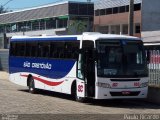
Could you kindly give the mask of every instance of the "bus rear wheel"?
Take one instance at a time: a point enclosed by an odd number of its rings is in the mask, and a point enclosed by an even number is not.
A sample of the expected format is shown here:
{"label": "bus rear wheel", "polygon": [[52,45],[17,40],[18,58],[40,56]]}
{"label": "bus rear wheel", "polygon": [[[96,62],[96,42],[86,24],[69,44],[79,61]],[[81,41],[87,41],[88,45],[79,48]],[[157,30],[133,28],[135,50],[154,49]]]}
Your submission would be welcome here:
{"label": "bus rear wheel", "polygon": [[29,93],[35,94],[36,93],[35,84],[34,86],[34,81],[33,77],[30,77],[29,82],[29,87],[28,85],[29,89]]}

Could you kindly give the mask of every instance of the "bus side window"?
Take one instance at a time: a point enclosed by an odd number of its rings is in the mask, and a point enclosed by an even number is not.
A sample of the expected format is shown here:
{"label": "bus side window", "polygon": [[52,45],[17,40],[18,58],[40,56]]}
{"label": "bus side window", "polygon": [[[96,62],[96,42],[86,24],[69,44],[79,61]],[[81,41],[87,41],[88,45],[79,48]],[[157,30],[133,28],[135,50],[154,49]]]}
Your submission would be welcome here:
{"label": "bus side window", "polygon": [[36,57],[37,55],[37,46],[36,48],[37,44],[37,43],[33,41],[34,42],[26,42],[26,47],[25,56],[28,57]]}
{"label": "bus side window", "polygon": [[16,56],[16,43],[14,42],[12,42],[10,46],[10,56]]}
{"label": "bus side window", "polygon": [[54,58],[56,51],[55,50],[55,46],[53,42],[51,42],[50,45],[50,58]]}
{"label": "bus side window", "polygon": [[65,55],[66,57],[64,58],[69,59],[78,59],[78,52],[80,44],[80,42],[78,41],[69,41],[71,42],[66,42],[65,51]]}
{"label": "bus side window", "polygon": [[19,56],[20,57],[25,55],[25,42],[17,42],[11,45],[11,47],[12,53],[10,53],[14,56]]}
{"label": "bus side window", "polygon": [[50,43],[48,42],[39,42],[38,45],[39,43],[38,48],[38,57],[47,58],[49,57],[50,53]]}
{"label": "bus side window", "polygon": [[76,48],[76,47],[72,49],[74,51],[72,55],[73,60],[74,59],[78,59],[78,51],[79,47]]}
{"label": "bus side window", "polygon": [[58,42],[51,42],[50,47],[50,56],[51,58],[62,59],[78,59],[78,51],[80,44],[80,42],[78,41],[71,41],[63,42],[65,41],[62,41]]}
{"label": "bus side window", "polygon": [[65,43],[62,41],[61,42],[57,42],[56,46],[57,44],[57,48],[56,53],[58,54],[57,58],[62,59],[64,58],[64,51],[65,53],[64,48]]}

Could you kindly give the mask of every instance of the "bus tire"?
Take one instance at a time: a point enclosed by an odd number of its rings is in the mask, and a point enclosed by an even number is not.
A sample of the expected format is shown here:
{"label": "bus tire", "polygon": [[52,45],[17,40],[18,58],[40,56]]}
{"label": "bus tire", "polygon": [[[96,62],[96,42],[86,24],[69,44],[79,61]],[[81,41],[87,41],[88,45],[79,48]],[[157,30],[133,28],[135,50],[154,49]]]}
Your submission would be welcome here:
{"label": "bus tire", "polygon": [[30,77],[29,80],[29,87],[28,85],[29,89],[29,93],[33,94],[37,93],[36,92],[34,81],[33,77]]}
{"label": "bus tire", "polygon": [[86,99],[83,97],[78,97],[76,94],[75,99],[78,103],[79,102],[84,103]]}

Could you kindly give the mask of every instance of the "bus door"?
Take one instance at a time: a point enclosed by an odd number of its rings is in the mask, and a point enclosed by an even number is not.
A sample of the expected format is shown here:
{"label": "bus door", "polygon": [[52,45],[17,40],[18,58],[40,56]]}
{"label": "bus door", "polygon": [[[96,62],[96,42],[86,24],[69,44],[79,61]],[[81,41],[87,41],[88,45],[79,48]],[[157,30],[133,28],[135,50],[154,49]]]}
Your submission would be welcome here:
{"label": "bus door", "polygon": [[[93,55],[94,57],[94,42],[92,41],[83,41],[82,46],[82,48],[80,54],[79,53],[78,68],[77,66],[78,70],[77,70],[78,72],[77,77],[81,79],[81,83],[79,83],[78,87],[77,85],[78,90],[77,88],[77,94],[80,87],[81,89],[82,87],[83,85],[83,89],[84,88],[82,93],[80,94],[89,97],[94,97],[95,95],[95,63]],[[79,90],[81,91],[83,90]],[[81,97],[83,96],[79,96]]]}

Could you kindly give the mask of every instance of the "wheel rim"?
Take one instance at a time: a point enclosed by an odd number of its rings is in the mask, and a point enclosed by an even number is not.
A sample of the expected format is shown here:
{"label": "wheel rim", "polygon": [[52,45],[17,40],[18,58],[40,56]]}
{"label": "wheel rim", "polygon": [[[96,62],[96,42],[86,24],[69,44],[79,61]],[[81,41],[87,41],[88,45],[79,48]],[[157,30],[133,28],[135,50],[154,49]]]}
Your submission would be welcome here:
{"label": "wheel rim", "polygon": [[33,91],[35,89],[31,88],[30,87],[30,91]]}
{"label": "wheel rim", "polygon": [[34,91],[34,81],[31,77],[29,86],[29,90],[32,94]]}

